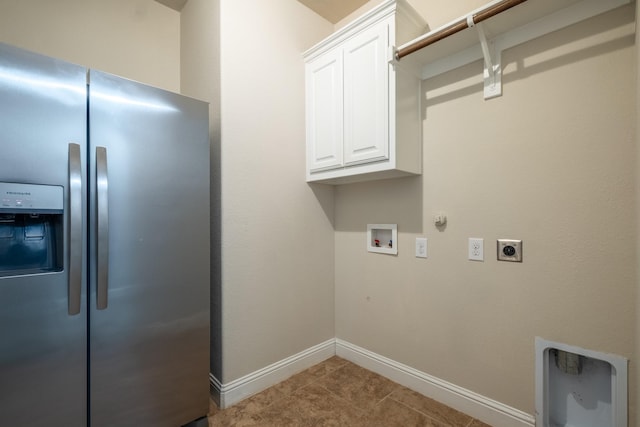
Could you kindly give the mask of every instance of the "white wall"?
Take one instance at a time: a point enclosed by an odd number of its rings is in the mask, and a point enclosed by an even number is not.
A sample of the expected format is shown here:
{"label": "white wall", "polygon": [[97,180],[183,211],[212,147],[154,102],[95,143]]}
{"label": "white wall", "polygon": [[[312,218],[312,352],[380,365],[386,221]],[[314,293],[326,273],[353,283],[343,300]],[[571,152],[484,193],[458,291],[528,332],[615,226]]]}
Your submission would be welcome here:
{"label": "white wall", "polygon": [[222,316],[222,382],[227,383],[334,337],[334,281],[333,190],[329,187],[311,187],[305,183],[304,69],[301,52],[333,31],[332,26],[295,0],[220,0],[221,60],[221,114]]}
{"label": "white wall", "polygon": [[[483,7],[489,0],[469,0],[450,2],[446,2],[442,0],[406,0],[418,13],[428,20],[430,30],[438,28],[469,13],[471,11]],[[340,29],[358,17],[385,1],[386,0],[370,0],[358,9],[347,16],[335,24],[335,30]]]}
{"label": "white wall", "polygon": [[211,169],[210,179],[211,221],[211,290],[211,360],[210,371],[216,379],[222,378],[222,338],[221,256],[221,161],[220,157],[221,145],[220,76],[220,51],[219,2],[208,0],[189,0],[181,12],[181,85],[182,93],[209,102],[209,109]]}
{"label": "white wall", "polygon": [[265,2],[254,0],[216,2],[191,0],[182,15],[151,0],[57,0],[6,0],[0,6],[0,40],[18,46],[176,91],[183,85],[186,94],[211,102],[212,160],[212,187],[222,190],[212,198],[213,278],[212,371],[223,384],[334,337],[333,236],[333,189],[325,186],[309,187],[304,180],[304,80],[302,52],[332,31],[332,25],[300,4],[289,0]]}
{"label": "white wall", "polygon": [[[423,176],[419,177],[339,186],[335,195],[336,261],[336,333],[337,337],[531,414],[534,414],[534,336],[621,355],[634,360],[637,282],[636,153],[636,86],[633,6],[628,6],[503,52],[504,82],[503,97],[484,102],[481,79],[482,64],[477,62],[423,82],[425,101]],[[366,253],[365,244],[366,223],[399,223],[398,257]],[[521,265],[495,261],[496,238],[524,239],[524,261]],[[422,10],[432,29],[450,21],[450,2],[434,1]],[[466,260],[468,237],[485,238],[485,261],[480,263]],[[420,236],[429,237],[429,259],[414,258],[414,238]],[[433,214],[444,210],[450,222],[441,232],[432,223]],[[472,1],[461,2],[460,15],[478,6]],[[636,393],[635,363],[632,367],[631,392]]]}
{"label": "white wall", "polygon": [[[640,246],[640,177],[638,174],[638,168],[640,165],[640,139],[640,67],[640,33],[638,30],[638,22],[640,22],[640,8],[636,7],[636,35],[635,39],[636,49],[636,65],[635,69],[636,73],[636,108],[635,112],[636,160],[636,175],[635,179],[636,191],[636,258],[638,249]],[[632,393],[630,401],[634,410],[634,419],[639,420],[638,412],[640,409],[640,395],[639,391],[640,383],[640,369],[637,368],[640,361],[640,310],[637,309],[640,307],[640,263],[636,262],[636,304],[635,341],[635,354],[631,362],[631,376],[630,381]]]}
{"label": "white wall", "polygon": [[180,14],[152,0],[3,0],[0,4],[0,41],[26,49],[125,77],[148,84],[177,92],[180,88]]}
{"label": "white wall", "polygon": [[[632,7],[622,9],[504,52],[504,97],[483,102],[478,62],[425,82],[424,173],[421,177],[340,186],[335,190],[304,184],[304,73],[300,53],[330,33],[333,27],[294,0],[190,0],[182,15],[150,0],[4,0],[0,6],[0,37],[2,41],[176,91],[182,85],[187,94],[211,101],[213,163],[222,167],[211,176],[222,195],[214,200],[212,236],[221,242],[220,251],[211,250],[220,286],[214,289],[212,371],[224,384],[335,336],[530,413],[533,409],[533,337],[537,336],[631,357],[631,422],[634,426],[638,382],[637,141],[636,51]],[[364,252],[364,229],[369,222],[398,222],[400,233],[398,258]],[[413,1],[433,29],[485,2]],[[499,264],[490,256],[497,237],[524,238],[524,264]],[[485,237],[485,263],[466,261],[466,238]],[[415,236],[429,236],[429,260],[414,259],[412,251]],[[430,216],[441,209],[449,215],[449,225],[442,233],[433,227]]]}

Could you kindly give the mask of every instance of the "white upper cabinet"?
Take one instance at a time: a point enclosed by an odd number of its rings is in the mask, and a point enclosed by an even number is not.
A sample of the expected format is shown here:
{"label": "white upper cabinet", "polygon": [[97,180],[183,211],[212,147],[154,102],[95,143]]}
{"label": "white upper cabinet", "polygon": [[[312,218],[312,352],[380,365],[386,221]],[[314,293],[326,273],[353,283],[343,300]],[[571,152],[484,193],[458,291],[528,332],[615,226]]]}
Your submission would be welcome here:
{"label": "white upper cabinet", "polygon": [[387,81],[388,77],[387,52],[387,25],[379,25],[370,28],[355,36],[344,44],[344,163],[347,165],[388,159],[388,88]]}
{"label": "white upper cabinet", "polygon": [[342,50],[334,49],[306,66],[306,118],[307,162],[309,170],[314,172],[342,166],[343,162],[343,99]]}
{"label": "white upper cabinet", "polygon": [[343,29],[337,32],[305,53],[306,99],[307,181],[336,184],[417,174],[421,174],[421,121],[419,88],[420,80],[415,74],[390,65],[391,47],[422,34],[426,25],[420,16],[403,0],[388,0]]}

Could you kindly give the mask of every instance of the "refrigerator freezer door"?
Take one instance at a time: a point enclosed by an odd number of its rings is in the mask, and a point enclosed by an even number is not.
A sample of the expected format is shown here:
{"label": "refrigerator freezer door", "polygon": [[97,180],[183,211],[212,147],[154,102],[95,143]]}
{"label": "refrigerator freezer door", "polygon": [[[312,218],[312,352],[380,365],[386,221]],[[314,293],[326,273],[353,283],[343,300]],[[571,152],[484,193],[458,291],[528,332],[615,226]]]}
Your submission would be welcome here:
{"label": "refrigerator freezer door", "polygon": [[[69,314],[69,147],[71,143],[81,145],[80,168],[86,173],[84,161],[86,142],[86,69],[0,44],[0,175],[0,181],[54,186],[63,188],[64,215],[58,223],[50,222],[50,234],[25,232],[23,239],[62,239],[62,245],[48,245],[51,255],[62,259],[61,268],[27,274],[6,275],[0,278],[0,426],[86,426],[87,419],[86,382],[86,304],[80,303],[78,314]],[[11,215],[0,214],[0,222],[8,232],[0,234],[0,239],[11,238]],[[9,251],[0,256],[0,263],[12,263],[21,254]],[[27,213],[24,217],[25,223],[34,219],[46,229],[47,220],[41,216],[30,217]],[[80,193],[80,222],[85,210],[86,196]],[[85,293],[86,283],[81,275],[82,283],[72,289]],[[77,252],[85,258],[84,243]],[[81,242],[86,234],[81,227]],[[82,300],[75,296],[73,305]],[[33,196],[24,191],[24,198]]]}
{"label": "refrigerator freezer door", "polygon": [[[95,165],[96,151],[104,151],[108,164],[108,306],[97,308],[95,276],[99,266],[95,259],[91,259],[90,308],[90,402],[91,424],[95,426],[178,426],[205,415],[208,409],[209,381],[209,171],[208,107],[203,103],[93,70],[90,74],[90,164]],[[106,213],[96,212],[96,169],[91,166],[91,220],[102,217]],[[103,245],[93,232],[89,242],[92,249]],[[92,223],[89,230],[96,230],[97,224]]]}

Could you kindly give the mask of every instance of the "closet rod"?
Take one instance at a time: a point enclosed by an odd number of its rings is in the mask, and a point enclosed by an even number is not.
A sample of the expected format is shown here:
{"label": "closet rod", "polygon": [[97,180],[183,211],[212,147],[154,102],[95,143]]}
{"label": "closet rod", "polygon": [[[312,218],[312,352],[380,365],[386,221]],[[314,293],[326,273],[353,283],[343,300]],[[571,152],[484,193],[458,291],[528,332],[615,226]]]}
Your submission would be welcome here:
{"label": "closet rod", "polygon": [[[423,48],[479,23],[496,15],[528,0],[503,0],[485,8],[468,17],[461,18],[457,21],[446,27],[397,51],[396,54],[396,61]],[[472,21],[470,26],[470,21]]]}

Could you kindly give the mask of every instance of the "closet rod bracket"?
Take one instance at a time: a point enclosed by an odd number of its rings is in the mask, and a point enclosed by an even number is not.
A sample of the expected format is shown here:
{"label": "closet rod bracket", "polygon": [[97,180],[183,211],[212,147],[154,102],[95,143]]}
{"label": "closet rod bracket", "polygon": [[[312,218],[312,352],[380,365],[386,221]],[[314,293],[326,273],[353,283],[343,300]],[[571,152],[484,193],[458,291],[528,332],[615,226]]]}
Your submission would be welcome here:
{"label": "closet rod bracket", "polygon": [[468,15],[467,21],[470,28],[475,26],[478,35],[484,59],[484,99],[490,99],[502,95],[502,84],[501,51],[495,49],[495,45],[492,41],[488,41],[482,23],[475,24],[472,15]]}

